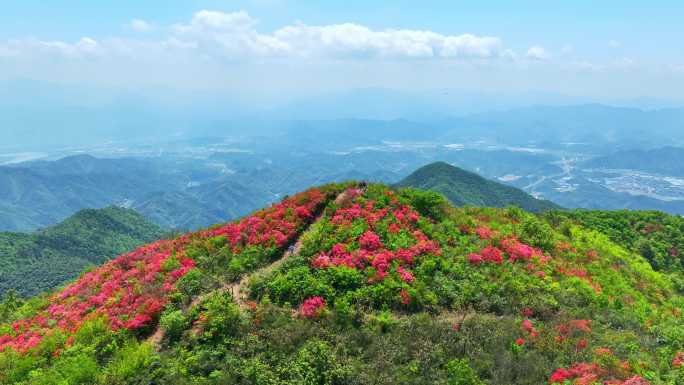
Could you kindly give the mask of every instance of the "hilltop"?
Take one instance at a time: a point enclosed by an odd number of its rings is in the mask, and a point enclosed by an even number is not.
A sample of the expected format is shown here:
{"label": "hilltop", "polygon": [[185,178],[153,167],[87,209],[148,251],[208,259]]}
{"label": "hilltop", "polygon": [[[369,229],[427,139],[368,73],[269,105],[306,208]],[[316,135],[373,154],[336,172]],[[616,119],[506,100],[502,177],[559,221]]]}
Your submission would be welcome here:
{"label": "hilltop", "polygon": [[455,208],[439,193],[414,189],[393,189],[383,185],[346,183],[312,188],[241,219],[146,245],[88,272],[66,287],[21,303],[14,299],[0,305],[0,383],[139,384],[415,384],[498,385],[555,383],[633,385],[680,384],[684,379],[684,356],[682,279],[678,272],[665,273],[654,270],[648,260],[600,232],[560,213],[538,216],[517,208]]}
{"label": "hilltop", "polygon": [[108,207],[101,209],[88,209],[82,210],[60,223],[34,233],[22,233],[0,232],[0,296],[9,289],[14,289],[23,296],[34,295],[54,288],[75,278],[88,267],[97,265],[141,245],[161,238],[165,232],[159,227],[149,222],[134,210],[117,207]]}
{"label": "hilltop", "polygon": [[497,207],[516,206],[532,212],[541,212],[560,208],[559,206],[549,201],[537,199],[517,188],[501,184],[484,178],[476,174],[451,165],[445,162],[435,162],[420,168],[395,185],[399,187],[410,187],[434,191],[441,193],[449,199],[455,206]]}

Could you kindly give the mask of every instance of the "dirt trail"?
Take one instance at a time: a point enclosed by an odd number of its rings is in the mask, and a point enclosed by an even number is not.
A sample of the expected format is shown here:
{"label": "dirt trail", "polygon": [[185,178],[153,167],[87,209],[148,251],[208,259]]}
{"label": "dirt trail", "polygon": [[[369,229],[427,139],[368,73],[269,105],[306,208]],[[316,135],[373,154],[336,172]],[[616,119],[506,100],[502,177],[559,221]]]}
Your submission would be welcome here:
{"label": "dirt trail", "polygon": [[[293,255],[298,254],[302,247],[302,242],[301,235],[312,226],[321,220],[324,214],[324,210],[321,211],[300,235],[294,244],[287,249],[280,258],[267,265],[248,274],[245,274],[238,282],[227,283],[212,291],[198,296],[189,304],[188,308],[192,308],[197,306],[203,302],[209,295],[213,295],[217,292],[223,293],[230,292],[233,299],[240,308],[244,310],[248,308],[248,286],[253,277],[265,275],[277,269]],[[150,343],[158,349],[165,335],[164,329],[158,326],[155,332],[147,338],[147,342]],[[351,196],[347,189],[339,194],[333,202],[337,205],[343,205],[348,202]]]}
{"label": "dirt trail", "polygon": [[[230,291],[235,302],[243,309],[247,308],[247,299],[248,295],[247,288],[252,278],[265,275],[277,269],[293,255],[299,254],[302,247],[302,240],[300,235],[296,242],[285,251],[281,258],[243,277],[236,283],[226,285],[219,290]],[[342,205],[347,201],[350,195],[347,189],[339,194],[333,202],[337,205]],[[312,222],[308,225],[307,229],[320,221],[324,213],[323,209]]]}

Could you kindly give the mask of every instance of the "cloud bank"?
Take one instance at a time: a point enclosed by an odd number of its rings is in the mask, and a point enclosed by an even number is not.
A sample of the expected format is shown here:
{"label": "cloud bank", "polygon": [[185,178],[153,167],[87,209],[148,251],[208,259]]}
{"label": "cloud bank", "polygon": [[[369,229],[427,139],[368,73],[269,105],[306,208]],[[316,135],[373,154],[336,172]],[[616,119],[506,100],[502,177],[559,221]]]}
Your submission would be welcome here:
{"label": "cloud bank", "polygon": [[[359,24],[351,23],[324,25],[308,25],[300,22],[282,27],[270,33],[262,33],[257,30],[258,21],[243,11],[228,13],[216,11],[203,10],[195,13],[188,22],[176,24],[167,28],[167,35],[158,40],[126,40],[114,37],[100,42],[86,36],[77,42],[30,40],[16,40],[0,43],[0,54],[31,55],[38,53],[60,53],[69,58],[91,54],[142,54],[135,49],[156,50],[193,49],[204,55],[235,60],[247,60],[257,58],[297,58],[342,59],[440,59],[463,60],[492,60],[511,57],[512,50],[504,47],[500,37],[480,36],[468,33],[457,35],[446,35],[427,30],[393,29],[375,30]],[[130,29],[137,32],[150,32],[153,28],[152,23],[139,19],[133,19],[127,24]],[[530,50],[544,50],[539,47],[534,47]]]}
{"label": "cloud bank", "polygon": [[607,93],[612,95],[643,94],[644,83],[667,94],[679,94],[683,83],[681,63],[648,67],[647,61],[610,55],[590,58],[580,56],[586,47],[559,46],[556,52],[533,41],[507,42],[506,37],[467,32],[448,34],[425,29],[386,28],[380,29],[352,22],[318,25],[295,22],[268,30],[261,28],[258,20],[245,11],[227,12],[202,10],[177,23],[165,25],[136,17],[124,22],[120,34],[112,33],[106,37],[85,33],[83,37],[70,41],[53,37],[0,39],[0,80],[24,78],[65,83],[82,83],[131,88],[157,87],[187,89],[223,89],[241,95],[252,93],[258,99],[269,93],[277,97],[299,93],[374,87],[413,89],[460,88],[493,92],[543,90],[574,94]]}

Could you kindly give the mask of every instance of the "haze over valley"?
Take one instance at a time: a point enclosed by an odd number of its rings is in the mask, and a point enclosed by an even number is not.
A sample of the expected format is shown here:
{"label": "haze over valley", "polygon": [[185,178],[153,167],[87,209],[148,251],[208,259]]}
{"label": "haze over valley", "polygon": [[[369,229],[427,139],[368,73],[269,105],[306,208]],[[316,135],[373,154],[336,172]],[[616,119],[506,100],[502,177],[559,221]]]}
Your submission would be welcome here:
{"label": "haze over valley", "polygon": [[215,122],[215,127],[199,133],[192,129],[178,132],[176,136],[130,140],[116,137],[79,146],[44,146],[33,151],[1,153],[0,173],[6,187],[0,198],[0,206],[6,214],[0,221],[1,230],[30,231],[59,222],[80,209],[113,205],[136,209],[154,223],[169,229],[193,229],[236,218],[312,185],[352,179],[395,183],[419,167],[435,161],[444,161],[479,174],[489,179],[520,188],[538,198],[550,200],[565,208],[660,210],[676,214],[684,214],[684,171],[675,160],[683,158],[684,150],[675,146],[684,141],[677,122],[684,121],[684,110],[646,110],[618,108],[601,105],[579,105],[575,106],[535,107],[423,121],[350,119],[279,121],[248,120]]}

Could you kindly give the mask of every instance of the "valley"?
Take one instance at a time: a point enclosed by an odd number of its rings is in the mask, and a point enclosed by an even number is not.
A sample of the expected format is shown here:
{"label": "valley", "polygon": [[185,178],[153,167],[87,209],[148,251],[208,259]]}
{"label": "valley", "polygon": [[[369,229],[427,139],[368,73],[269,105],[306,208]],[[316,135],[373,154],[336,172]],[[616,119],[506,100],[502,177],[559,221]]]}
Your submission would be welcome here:
{"label": "valley", "polygon": [[[298,129],[292,129],[304,136],[300,140],[294,135],[265,137],[256,132],[250,136],[193,138],[164,141],[120,144],[114,143],[92,147],[64,148],[29,154],[8,153],[0,157],[11,161],[0,167],[0,177],[6,187],[13,186],[11,190],[0,190],[0,229],[12,231],[30,231],[56,223],[82,208],[118,205],[135,209],[160,226],[171,229],[193,229],[244,215],[257,208],[312,185],[353,179],[390,183],[397,182],[419,167],[435,161],[443,161],[477,173],[489,179],[520,188],[538,198],[547,199],[563,207],[601,209],[655,209],[677,214],[684,214],[684,183],[676,170],[667,168],[674,151],[665,147],[662,163],[655,162],[653,154],[643,155],[651,160],[646,168],[607,168],[621,159],[628,160],[632,153],[614,153],[608,148],[571,143],[546,146],[538,142],[504,144],[485,138],[475,140],[429,139],[424,135],[402,133],[400,128],[412,123],[374,121],[300,122],[309,129],[325,131],[364,130],[360,125],[379,132],[369,137],[348,135],[336,143],[326,143]],[[437,129],[433,135],[438,138],[450,136]],[[47,173],[59,168],[61,172],[47,178]],[[16,162],[29,156],[41,159]],[[80,191],[78,200],[71,194],[74,189]],[[613,156],[610,164],[601,160]],[[112,189],[108,180],[117,180]],[[632,162],[628,167],[640,167]]]}

